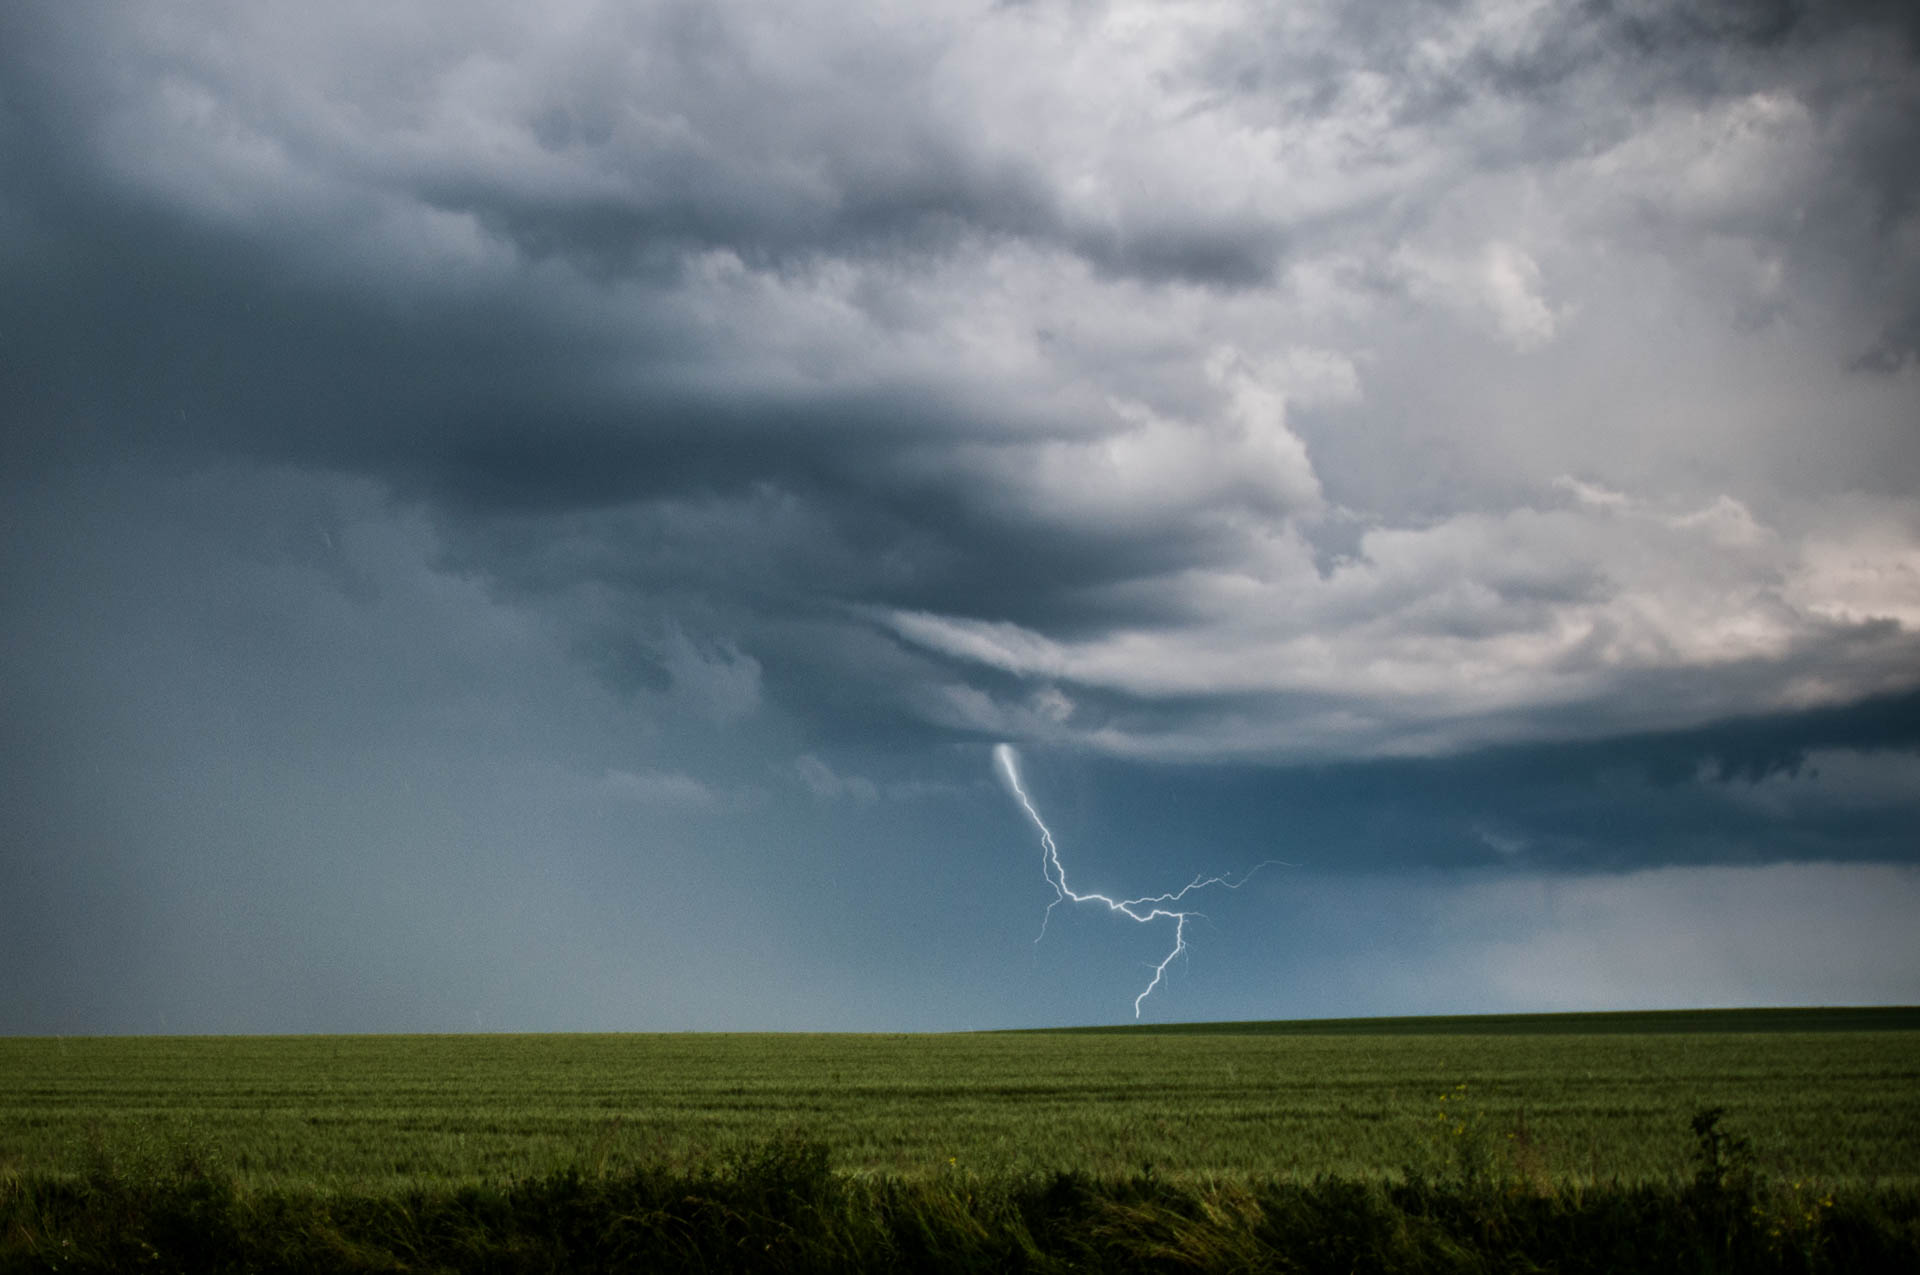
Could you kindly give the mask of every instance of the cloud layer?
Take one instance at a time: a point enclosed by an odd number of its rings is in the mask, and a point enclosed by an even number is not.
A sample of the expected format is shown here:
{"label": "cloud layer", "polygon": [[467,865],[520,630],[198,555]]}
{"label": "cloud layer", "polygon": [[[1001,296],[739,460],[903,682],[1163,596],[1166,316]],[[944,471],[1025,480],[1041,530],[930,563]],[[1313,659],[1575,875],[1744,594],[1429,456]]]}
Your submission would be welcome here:
{"label": "cloud layer", "polygon": [[[6,704],[38,758],[8,817],[62,848],[165,803],[148,776],[227,767],[250,732],[290,769],[357,783],[411,783],[456,810],[470,770],[541,810],[561,792],[603,822],[664,828],[660,862],[712,864],[723,846],[817,817],[909,844],[976,783],[993,740],[1085,763],[1121,791],[1163,762],[1240,766],[1307,804],[1328,862],[1387,863],[1372,817],[1312,804],[1298,777],[1321,765],[1378,809],[1379,775],[1409,784],[1407,861],[1558,866],[1913,857],[1884,807],[1833,794],[1887,790],[1920,740],[1920,226],[1920,24],[1899,4],[1413,3],[763,3],[71,4],[26,0],[0,13],[0,461],[8,512]],[[1613,760],[1672,788],[1631,853],[1597,831]],[[298,822],[303,797],[254,775],[260,827]],[[1489,766],[1532,747],[1545,767],[1508,800]],[[252,834],[208,809],[178,825],[230,848]],[[1457,774],[1485,801],[1454,808],[1422,784]],[[823,872],[875,870],[823,832]],[[742,863],[697,889],[756,898]],[[457,845],[453,814],[423,841]]]}
{"label": "cloud layer", "polygon": [[[535,593],[600,590],[604,606],[651,609],[684,588],[715,613],[674,617],[683,641],[757,660],[798,612],[905,644],[873,694],[945,727],[1049,737],[1146,756],[1369,754],[1454,748],[1497,739],[1693,724],[1733,711],[1833,703],[1911,685],[1920,666],[1914,322],[1920,227],[1904,166],[1920,115],[1911,34],[1890,12],[1473,5],[1362,19],[1341,7],[945,5],[907,13],[747,4],[303,10],[212,3],[15,10],[6,134],[13,170],[4,243],[27,348],[10,378],[15,462],[123,446],[320,465],[373,478],[446,519],[464,568]],[[1055,684],[1062,712],[1034,717],[983,673]]]}

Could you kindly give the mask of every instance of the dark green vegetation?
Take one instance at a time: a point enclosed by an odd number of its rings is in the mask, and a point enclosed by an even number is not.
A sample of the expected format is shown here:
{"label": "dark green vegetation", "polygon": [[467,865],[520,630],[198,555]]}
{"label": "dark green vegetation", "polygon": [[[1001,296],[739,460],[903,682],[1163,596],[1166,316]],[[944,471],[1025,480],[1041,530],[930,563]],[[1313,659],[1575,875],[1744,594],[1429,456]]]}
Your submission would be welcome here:
{"label": "dark green vegetation", "polygon": [[1280,1269],[1920,1269],[1920,1035],[1913,1011],[1660,1018],[1654,1029],[1572,1015],[1557,1022],[1457,1019],[1417,1026],[1252,1024],[1197,1030],[927,1036],[602,1036],[0,1040],[0,1269],[587,1269],[600,1265],[1095,1269],[1161,1264]]}
{"label": "dark green vegetation", "polygon": [[426,1188],[390,1193],[250,1192],[190,1161],[136,1175],[98,1171],[80,1180],[0,1179],[0,1270],[189,1271],[1037,1271],[1179,1270],[1521,1272],[1910,1272],[1920,1254],[1920,1206],[1912,1192],[1855,1192],[1840,1196],[1765,1186],[1736,1164],[1716,1170],[1708,1158],[1685,1184],[1538,1190],[1519,1180],[1460,1177],[1387,1183],[1325,1178],[1309,1183],[1212,1179],[1173,1182],[1144,1171],[1109,1180],[1073,1173],[917,1180],[839,1175],[818,1144],[776,1140],[705,1169],[591,1175],[572,1170],[503,1186]]}

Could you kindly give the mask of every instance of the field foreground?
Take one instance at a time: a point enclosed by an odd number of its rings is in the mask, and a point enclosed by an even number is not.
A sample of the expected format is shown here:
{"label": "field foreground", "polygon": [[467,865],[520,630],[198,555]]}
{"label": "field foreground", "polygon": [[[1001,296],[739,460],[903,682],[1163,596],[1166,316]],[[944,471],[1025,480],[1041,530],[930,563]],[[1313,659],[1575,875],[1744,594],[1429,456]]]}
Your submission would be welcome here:
{"label": "field foreground", "polygon": [[556,1269],[647,1264],[825,1269],[901,1265],[1090,1269],[1162,1264],[1297,1269],[1583,1269],[1572,1255],[1624,1257],[1656,1239],[1676,1269],[1912,1269],[1920,1255],[1920,1013],[1894,1010],[1619,1019],[1589,1016],[1355,1024],[1230,1024],[1155,1030],[919,1036],[780,1035],[0,1039],[0,1268]]}
{"label": "field foreground", "polygon": [[1095,1032],[928,1035],[639,1035],[0,1039],[0,1168],[71,1174],[188,1145],[250,1186],[356,1189],[495,1182],[575,1168],[689,1167],[781,1134],[829,1144],[837,1170],[913,1177],[1069,1168],[1096,1174],[1206,1175],[1381,1178],[1451,1155],[1434,1131],[1463,1121],[1472,1138],[1501,1142],[1533,1172],[1566,1181],[1668,1183],[1691,1172],[1690,1114],[1719,1105],[1770,1174],[1840,1184],[1920,1187],[1920,1012],[1877,1010],[1879,1030],[1820,1030],[1862,1010],[1693,1016],[1531,1016],[1525,1019],[1391,1020],[1328,1034],[1321,1024],[1252,1024]]}

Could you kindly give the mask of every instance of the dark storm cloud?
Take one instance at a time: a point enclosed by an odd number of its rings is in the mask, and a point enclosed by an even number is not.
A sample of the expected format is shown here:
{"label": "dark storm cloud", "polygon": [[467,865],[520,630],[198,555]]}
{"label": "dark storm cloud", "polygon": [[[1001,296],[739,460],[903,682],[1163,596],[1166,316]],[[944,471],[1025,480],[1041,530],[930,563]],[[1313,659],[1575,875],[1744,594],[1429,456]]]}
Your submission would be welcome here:
{"label": "dark storm cloud", "polygon": [[[1276,821],[1325,868],[1574,870],[1912,859],[1906,778],[1920,645],[1920,449],[1914,446],[1920,52],[1913,15],[1897,5],[930,5],[896,13],[825,4],[289,6],[208,0],[175,6],[15,4],[0,12],[0,459],[8,491],[8,745],[32,761],[10,781],[7,836],[47,848],[0,874],[0,894],[49,899],[217,964],[190,936],[220,924],[258,962],[280,936],[373,988],[390,975],[315,918],[390,935],[421,908],[459,942],[407,946],[459,1000],[467,909],[514,935],[542,975],[509,984],[524,1009],[563,965],[471,874],[562,917],[627,926],[618,898],[710,898],[701,925],[779,935],[830,973],[841,949],[773,900],[793,898],[896,918],[932,884],[964,894],[986,744],[1012,738],[1112,799],[1098,840],[1169,865],[1191,816],[1250,854]],[[40,919],[6,954],[34,964],[43,1009],[84,945]],[[620,998],[623,962],[666,962],[690,929],[618,943],[583,997]],[[358,891],[309,864],[334,854],[375,885]],[[799,972],[748,997],[760,1010],[813,983]],[[130,980],[139,962],[122,951],[85,968]]]}
{"label": "dark storm cloud", "polygon": [[[820,575],[792,571],[794,546],[769,543],[703,572],[695,545],[679,551],[684,586],[766,575],[845,602],[1011,621],[1066,639],[1123,623],[1175,623],[1187,605],[1144,583],[1234,563],[1237,533],[1195,515],[1238,499],[1213,428],[1183,429],[1178,412],[1216,413],[1265,372],[1160,375],[1144,403],[1175,422],[1142,444],[1111,498],[1124,517],[1078,507],[1071,470],[1098,477],[1129,425],[1086,379],[1122,380],[1119,349],[1027,353],[1002,386],[982,383],[979,368],[860,351],[918,322],[938,341],[949,321],[910,293],[969,281],[939,263],[983,263],[999,243],[1081,254],[1099,277],[1253,286],[1273,277],[1284,235],[1342,244],[1322,215],[1212,206],[1194,191],[1113,190],[1102,225],[1075,218],[1046,144],[1028,150],[920,92],[929,80],[977,93],[940,41],[893,29],[854,42],[772,47],[766,17],[744,9],[660,5],[579,31],[513,65],[512,21],[490,13],[396,40],[420,58],[347,74],[333,67],[358,49],[350,29],[309,21],[312,66],[289,67],[287,40],[258,20],[240,20],[241,62],[196,39],[194,14],[176,29],[45,7],[16,14],[9,141],[27,179],[16,189],[19,348],[9,440],[28,456],[134,449],[314,464],[367,474],[431,501],[455,520],[463,567],[529,582],[539,554],[489,562],[489,517],[628,507],[645,528],[648,502],[702,492],[745,512],[760,487],[807,505]],[[1731,7],[1558,13],[1526,33],[1437,11],[1410,25],[1338,12],[1336,42],[1255,42],[1267,64],[1234,64],[1206,32],[1163,63],[1229,125],[1318,129],[1376,101],[1399,111],[1406,144],[1517,146],[1498,162],[1532,165],[1592,144],[1594,137],[1527,132],[1559,112],[1527,105],[1542,94],[1579,105],[1598,76],[1624,77],[1659,95],[1658,68],[1718,68],[1739,45],[1818,40],[1790,10]],[[1513,340],[1536,341],[1553,319],[1527,294],[1526,257],[1493,255],[1486,304]],[[1318,488],[1303,453],[1264,508],[1313,538]],[[1405,253],[1414,290],[1480,287],[1459,267]],[[1157,517],[1134,493],[1186,467],[1196,476]],[[1812,56],[1779,72],[1748,61],[1712,73],[1749,84],[1792,83]],[[1461,612],[1450,632],[1494,634],[1509,620]],[[824,278],[844,332],[813,332]],[[1120,178],[1150,170],[1112,150],[1087,157]],[[1576,113],[1616,138],[1632,116],[1628,102],[1611,114]],[[1410,160],[1360,150],[1359,161],[1390,175]],[[1337,192],[1329,209],[1367,210],[1375,197]],[[1314,406],[1281,372],[1277,394]],[[1077,17],[1049,30],[1085,39]]]}
{"label": "dark storm cloud", "polygon": [[[1920,775],[1920,696],[1908,694],[1837,709],[1727,722],[1696,730],[1529,748],[1497,748],[1448,759],[1340,764],[1289,769],[1217,767],[1201,772],[1119,764],[1090,782],[1100,796],[1075,827],[1075,839],[1147,873],[1164,847],[1188,842],[1195,827],[1206,827],[1210,853],[1225,861],[1252,862],[1271,855],[1312,871],[1392,871],[1428,865],[1618,872],[1662,864],[1749,865],[1799,861],[1916,862],[1920,857],[1901,785]],[[1885,774],[1877,784],[1862,787],[1861,775]]]}

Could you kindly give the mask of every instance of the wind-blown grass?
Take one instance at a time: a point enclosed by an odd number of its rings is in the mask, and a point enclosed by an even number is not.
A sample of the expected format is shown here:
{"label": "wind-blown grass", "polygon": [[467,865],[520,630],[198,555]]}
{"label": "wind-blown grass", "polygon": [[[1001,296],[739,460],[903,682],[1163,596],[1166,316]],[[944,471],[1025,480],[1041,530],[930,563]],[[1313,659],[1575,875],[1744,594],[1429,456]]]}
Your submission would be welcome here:
{"label": "wind-blown grass", "polygon": [[717,1269],[1920,1270],[1920,1033],[1898,1015],[1871,1020],[1748,1014],[1621,1029],[1620,1021],[1450,1022],[1389,1031],[1259,1023],[1234,1030],[899,1036],[525,1036],[0,1040],[0,1270],[470,1270]]}
{"label": "wind-blown grass", "polygon": [[1105,1270],[1814,1272],[1909,1271],[1920,1258],[1920,1199],[1913,1192],[1861,1191],[1809,1201],[1744,1173],[1699,1171],[1690,1183],[1534,1190],[1519,1178],[1409,1180],[1395,1184],[1326,1177],[1309,1182],[1095,1177],[1075,1172],[920,1179],[835,1173],[823,1145],[778,1138],[711,1166],[589,1175],[574,1169],[516,1183],[382,1192],[253,1191],[193,1160],[133,1173],[100,1166],[84,1178],[0,1178],[0,1269],[60,1271],[821,1271],[1101,1271]]}

